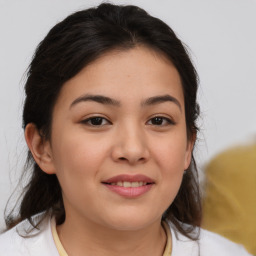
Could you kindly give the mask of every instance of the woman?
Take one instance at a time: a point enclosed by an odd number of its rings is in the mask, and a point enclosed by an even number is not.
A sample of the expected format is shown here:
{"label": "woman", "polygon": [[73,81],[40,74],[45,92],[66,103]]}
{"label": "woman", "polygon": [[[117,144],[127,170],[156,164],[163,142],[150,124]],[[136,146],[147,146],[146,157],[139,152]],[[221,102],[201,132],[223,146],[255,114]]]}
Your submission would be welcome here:
{"label": "woman", "polygon": [[39,45],[29,68],[27,81],[25,86],[26,94],[23,116],[26,142],[29,148],[27,164],[32,174],[24,193],[18,215],[10,214],[7,218],[8,231],[3,234],[0,239],[1,248],[6,255],[175,255],[230,255],[248,255],[242,248],[218,236],[198,228],[201,221],[201,208],[193,152],[197,131],[196,121],[199,111],[196,100],[197,86],[197,77],[196,72],[182,44],[171,29],[163,22],[149,15],[143,10],[134,6],[117,6],[109,4],[102,4],[98,7],[75,13],[56,25]]}

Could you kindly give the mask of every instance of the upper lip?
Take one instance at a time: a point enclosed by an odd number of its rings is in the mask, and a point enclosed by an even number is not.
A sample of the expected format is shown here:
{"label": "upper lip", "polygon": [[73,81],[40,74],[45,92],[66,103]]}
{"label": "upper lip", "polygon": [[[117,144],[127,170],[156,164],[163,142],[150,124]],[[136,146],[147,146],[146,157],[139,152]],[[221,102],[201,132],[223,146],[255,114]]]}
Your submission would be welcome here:
{"label": "upper lip", "polygon": [[118,175],[110,178],[106,180],[102,181],[102,183],[116,183],[120,181],[137,182],[143,182],[150,183],[154,183],[154,181],[150,178],[146,176],[141,174],[133,175],[125,174],[121,174],[123,175]]}

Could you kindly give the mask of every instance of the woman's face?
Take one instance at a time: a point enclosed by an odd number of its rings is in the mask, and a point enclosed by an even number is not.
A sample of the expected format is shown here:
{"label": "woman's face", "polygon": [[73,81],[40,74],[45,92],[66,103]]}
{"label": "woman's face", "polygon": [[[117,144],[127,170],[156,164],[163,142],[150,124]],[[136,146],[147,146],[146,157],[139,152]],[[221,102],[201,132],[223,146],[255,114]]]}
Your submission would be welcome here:
{"label": "woman's face", "polygon": [[81,72],[64,84],[53,111],[51,140],[49,144],[51,161],[51,166],[43,170],[49,173],[56,173],[63,192],[63,197],[67,218],[73,218],[119,230],[134,230],[142,228],[161,220],[162,215],[173,201],[181,184],[184,170],[188,167],[191,159],[192,142],[187,141],[183,92],[180,78],[176,69],[166,58],[155,52],[144,47],[138,47],[125,51],[113,51],[103,56],[85,68]]}

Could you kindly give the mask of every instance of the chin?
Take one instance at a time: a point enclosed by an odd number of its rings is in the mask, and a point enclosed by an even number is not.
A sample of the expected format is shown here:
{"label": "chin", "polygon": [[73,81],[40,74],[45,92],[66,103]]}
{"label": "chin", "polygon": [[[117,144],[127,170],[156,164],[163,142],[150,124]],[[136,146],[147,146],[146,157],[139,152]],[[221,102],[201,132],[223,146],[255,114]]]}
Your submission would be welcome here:
{"label": "chin", "polygon": [[[126,231],[134,231],[146,228],[156,222],[161,222],[162,215],[153,216],[153,215],[139,213],[138,211],[137,211],[133,213],[128,211],[120,215],[113,214],[110,218],[105,219],[105,225],[115,230]],[[148,213],[150,212],[148,209]]]}

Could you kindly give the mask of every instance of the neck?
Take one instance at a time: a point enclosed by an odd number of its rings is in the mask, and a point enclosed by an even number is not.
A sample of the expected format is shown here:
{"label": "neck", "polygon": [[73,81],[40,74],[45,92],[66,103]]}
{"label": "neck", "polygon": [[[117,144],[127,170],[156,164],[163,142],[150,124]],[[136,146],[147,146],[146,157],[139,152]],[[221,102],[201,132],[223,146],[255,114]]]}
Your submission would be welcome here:
{"label": "neck", "polygon": [[161,224],[161,220],[155,222],[145,228],[143,228],[136,230],[116,230],[91,222],[84,220],[81,222],[76,219],[70,218],[67,215],[65,222],[61,225],[57,227],[57,231],[62,244],[69,256],[85,255],[106,256],[110,255],[112,256],[121,255],[125,256],[131,255],[135,256],[140,255],[157,255],[162,256],[163,254],[166,242],[166,234]]}

